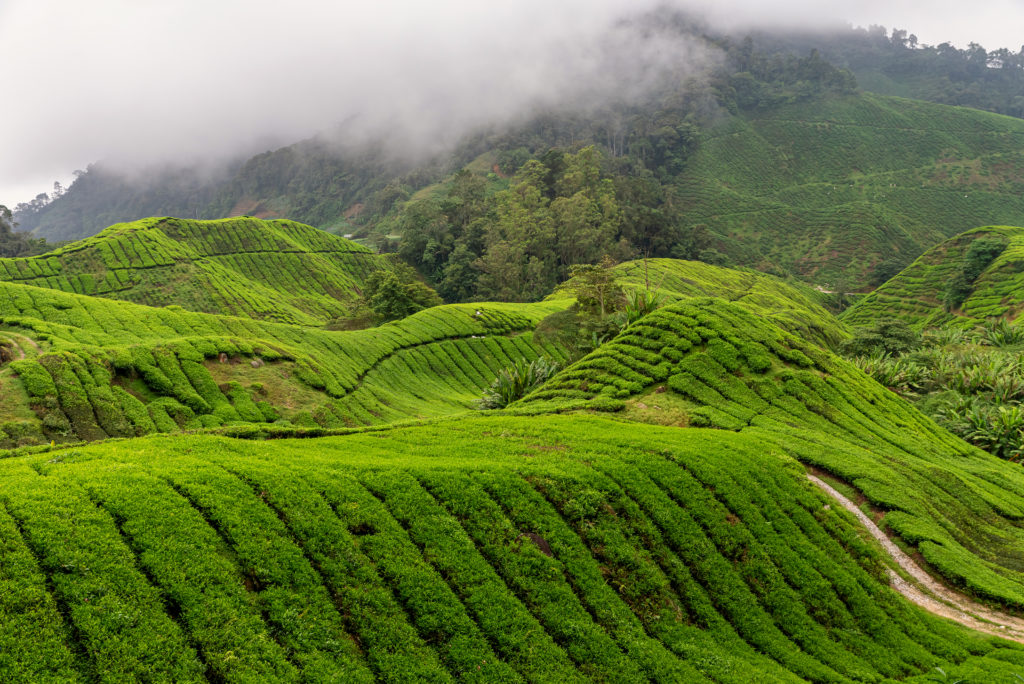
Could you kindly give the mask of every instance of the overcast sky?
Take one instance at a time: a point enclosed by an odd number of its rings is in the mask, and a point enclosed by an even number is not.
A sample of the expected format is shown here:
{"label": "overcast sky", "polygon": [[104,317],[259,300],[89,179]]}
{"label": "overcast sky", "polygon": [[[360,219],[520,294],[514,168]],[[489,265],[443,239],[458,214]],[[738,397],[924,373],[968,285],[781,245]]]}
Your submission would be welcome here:
{"label": "overcast sky", "polygon": [[160,3],[147,0],[0,0],[0,83],[4,87],[0,119],[0,204],[11,206],[50,189],[54,180],[69,181],[72,171],[102,159],[130,167],[158,162],[217,159],[238,151],[289,143],[343,123],[354,132],[387,124],[408,141],[437,140],[490,121],[509,120],[533,107],[557,103],[563,97],[598,97],[618,92],[621,84],[642,88],[643,78],[661,67],[697,73],[715,57],[696,46],[653,39],[640,46],[608,29],[623,15],[662,5],[700,9],[722,24],[811,26],[835,22],[907,28],[927,44],[980,42],[987,47],[1019,49],[1024,41],[1024,1],[864,0],[848,3],[825,0],[521,0],[499,3],[476,0],[335,0],[178,0]]}

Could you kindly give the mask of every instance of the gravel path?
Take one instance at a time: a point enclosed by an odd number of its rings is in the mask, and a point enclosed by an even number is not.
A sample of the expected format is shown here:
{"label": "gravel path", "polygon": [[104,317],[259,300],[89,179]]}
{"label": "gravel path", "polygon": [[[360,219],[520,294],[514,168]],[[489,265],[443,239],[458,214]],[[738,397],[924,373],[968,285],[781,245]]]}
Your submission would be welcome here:
{"label": "gravel path", "polygon": [[818,477],[808,474],[809,480],[823,490],[857,518],[885,550],[913,580],[908,581],[889,568],[891,586],[909,600],[932,613],[955,621],[972,629],[1018,642],[1024,643],[1024,619],[994,610],[944,586],[935,580],[888,538],[884,532],[862,511],[851,501]]}

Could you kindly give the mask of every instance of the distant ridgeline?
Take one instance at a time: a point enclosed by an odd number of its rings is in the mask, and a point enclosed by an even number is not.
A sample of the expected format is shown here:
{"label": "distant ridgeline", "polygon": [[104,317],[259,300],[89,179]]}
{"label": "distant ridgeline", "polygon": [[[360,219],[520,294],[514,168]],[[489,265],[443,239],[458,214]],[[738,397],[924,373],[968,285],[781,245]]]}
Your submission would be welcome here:
{"label": "distant ridgeline", "polygon": [[199,221],[171,218],[153,218],[111,226],[96,236],[75,242],[41,256],[0,260],[0,280],[156,306],[177,305],[189,310],[232,315],[304,325],[319,325],[345,314],[358,296],[364,278],[376,269],[387,268],[387,262],[358,244],[305,225],[285,220],[264,221],[247,217],[212,221]]}
{"label": "distant ridgeline", "polygon": [[[626,115],[613,134],[601,135],[603,123],[580,117],[578,135],[565,139],[541,122],[491,144],[471,145],[443,163],[400,174],[367,160],[335,160],[323,149],[302,163],[302,146],[255,157],[245,172],[265,180],[230,195],[233,201],[194,210],[200,215],[217,216],[240,210],[255,213],[259,204],[278,207],[277,212],[322,227],[396,241],[402,253],[449,301],[465,290],[482,299],[537,298],[537,293],[505,295],[478,279],[483,263],[489,276],[552,271],[551,261],[569,257],[552,247],[549,222],[554,216],[558,248],[568,254],[600,248],[626,258],[629,253],[704,259],[796,275],[818,284],[861,290],[880,283],[928,249],[970,225],[1024,223],[1024,120],[974,110],[879,95],[826,92],[764,103],[744,91],[744,79],[733,79],[721,88],[736,90],[738,101],[709,121],[687,119],[687,111],[669,102]],[[39,236],[79,237],[88,232],[81,222],[98,220],[90,202],[90,172],[35,216]],[[597,146],[599,176],[564,177],[564,154],[588,142]],[[139,199],[154,199],[155,190],[126,188],[110,195],[137,194]],[[501,191],[520,182],[530,193],[514,199]],[[604,217],[587,210],[584,197],[610,211]],[[566,274],[561,270],[539,288],[547,291]],[[100,216],[137,217],[129,208]],[[566,232],[587,232],[580,240],[563,239]]]}
{"label": "distant ridgeline", "polygon": [[922,252],[969,226],[987,223],[1024,224],[1024,120],[924,102],[865,94],[858,96],[832,97],[734,117],[707,133],[679,179],[677,193],[688,225],[705,227],[716,238],[713,245],[738,263],[761,268],[780,267],[814,281],[858,288],[883,281]]}
{"label": "distant ridgeline", "polygon": [[866,326],[888,316],[895,316],[916,328],[935,327],[952,322],[969,328],[991,318],[1016,319],[1024,308],[1024,227],[990,226],[971,230],[946,241],[927,252],[900,273],[845,311],[840,318],[850,326]]}

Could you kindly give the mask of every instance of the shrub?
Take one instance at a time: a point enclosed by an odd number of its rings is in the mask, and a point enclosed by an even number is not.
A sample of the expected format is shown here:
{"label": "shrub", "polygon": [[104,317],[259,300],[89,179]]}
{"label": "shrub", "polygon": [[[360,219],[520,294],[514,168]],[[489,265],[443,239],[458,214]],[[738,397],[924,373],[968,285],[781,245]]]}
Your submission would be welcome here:
{"label": "shrub", "polygon": [[558,369],[558,365],[546,357],[540,357],[529,363],[522,359],[513,365],[500,371],[490,387],[485,392],[478,404],[479,409],[489,409],[502,408],[526,395],[529,391],[542,384],[556,373]]}
{"label": "shrub", "polygon": [[960,270],[949,283],[944,299],[944,305],[947,311],[954,309],[960,306],[970,294],[976,280],[981,274],[1007,247],[1005,239],[994,237],[976,238],[965,253]]}
{"label": "shrub", "polygon": [[920,335],[910,329],[904,321],[892,317],[880,319],[873,327],[858,329],[853,338],[842,344],[842,352],[849,356],[866,356],[877,353],[896,355],[908,352],[920,346],[921,340]]}

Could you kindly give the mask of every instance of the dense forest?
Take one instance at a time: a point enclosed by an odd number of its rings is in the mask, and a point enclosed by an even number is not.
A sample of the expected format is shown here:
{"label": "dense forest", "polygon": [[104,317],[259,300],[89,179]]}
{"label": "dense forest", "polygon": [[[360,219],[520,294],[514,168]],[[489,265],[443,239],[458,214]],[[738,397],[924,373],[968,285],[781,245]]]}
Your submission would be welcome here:
{"label": "dense forest", "polygon": [[882,26],[874,25],[867,28],[857,28],[826,34],[813,33],[792,35],[758,34],[750,41],[758,51],[774,53],[792,51],[805,53],[813,49],[819,50],[823,58],[854,73],[861,87],[874,92],[985,110],[1016,117],[1024,117],[1024,44],[1017,53],[1005,46],[989,50],[974,41],[962,49],[947,42],[932,46],[920,43],[916,35],[903,29],[888,31]]}

